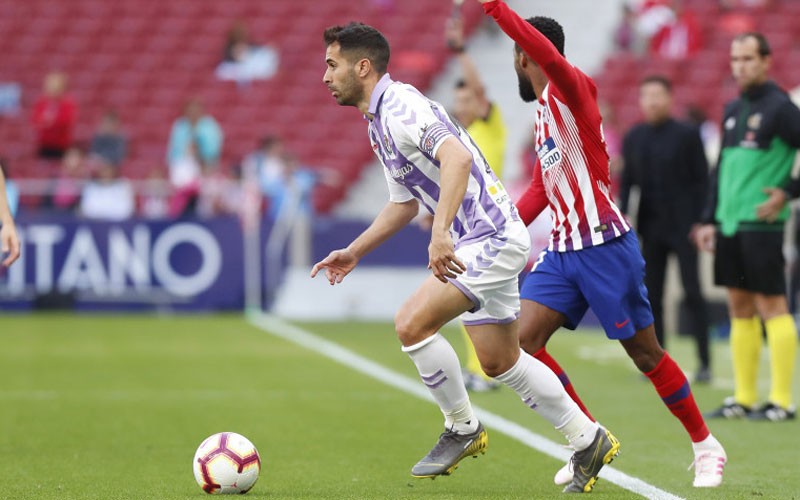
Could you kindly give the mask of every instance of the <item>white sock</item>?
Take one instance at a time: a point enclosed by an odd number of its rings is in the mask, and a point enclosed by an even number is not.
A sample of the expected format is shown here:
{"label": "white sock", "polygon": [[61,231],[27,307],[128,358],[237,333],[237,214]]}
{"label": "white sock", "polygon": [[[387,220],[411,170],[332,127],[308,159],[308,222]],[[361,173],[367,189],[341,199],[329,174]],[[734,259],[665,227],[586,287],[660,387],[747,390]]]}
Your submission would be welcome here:
{"label": "white sock", "polygon": [[405,346],[401,349],[408,354],[416,366],[422,380],[430,391],[445,417],[445,428],[466,434],[474,432],[478,429],[478,421],[473,412],[463,380],[459,359],[449,342],[437,332],[432,336],[412,346]]}
{"label": "white sock", "polygon": [[693,450],[696,455],[709,451],[718,451],[722,449],[722,446],[716,438],[712,434],[708,434],[710,435],[702,441],[692,443]]}
{"label": "white sock", "polygon": [[558,378],[547,366],[535,358],[521,350],[519,358],[513,367],[505,373],[498,375],[496,379],[513,389],[520,397],[525,404],[540,414],[565,436],[575,450],[585,449],[593,440],[599,426],[588,418],[566,392]]}

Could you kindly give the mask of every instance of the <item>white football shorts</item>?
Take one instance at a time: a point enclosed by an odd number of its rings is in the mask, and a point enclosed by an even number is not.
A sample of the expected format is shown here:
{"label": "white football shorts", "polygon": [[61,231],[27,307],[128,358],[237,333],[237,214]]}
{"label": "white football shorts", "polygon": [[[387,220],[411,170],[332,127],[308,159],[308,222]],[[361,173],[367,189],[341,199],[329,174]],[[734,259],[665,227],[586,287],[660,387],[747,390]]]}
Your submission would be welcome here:
{"label": "white football shorts", "polygon": [[519,317],[520,305],[518,278],[528,261],[531,246],[529,233],[522,222],[509,220],[504,233],[471,243],[464,244],[455,249],[455,254],[468,269],[456,278],[448,280],[476,304],[473,309],[462,314],[460,318],[464,325],[501,324],[510,323]]}

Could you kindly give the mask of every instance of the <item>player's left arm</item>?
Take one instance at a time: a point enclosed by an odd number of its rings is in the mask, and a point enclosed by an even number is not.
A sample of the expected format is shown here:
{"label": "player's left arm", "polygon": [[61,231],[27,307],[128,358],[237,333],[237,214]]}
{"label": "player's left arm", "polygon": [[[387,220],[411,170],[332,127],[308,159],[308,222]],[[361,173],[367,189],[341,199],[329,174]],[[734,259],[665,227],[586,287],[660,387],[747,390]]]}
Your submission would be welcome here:
{"label": "player's left arm", "polygon": [[530,184],[528,188],[515,204],[523,222],[527,227],[535,220],[548,205],[548,201],[543,183],[540,160],[539,162],[538,156],[533,171],[533,176]]}
{"label": "player's left arm", "polygon": [[[768,196],[767,200],[756,207],[756,214],[759,219],[774,222],[780,214],[788,200],[800,197],[800,154],[796,154],[789,180],[782,186],[765,187],[764,191]],[[800,148],[800,111],[793,103],[789,102],[781,108],[778,116],[777,135],[794,149]]]}
{"label": "player's left arm", "polygon": [[539,65],[549,78],[555,82],[566,100],[580,99],[581,94],[580,90],[584,80],[579,73],[556,48],[547,38],[511,9],[501,0],[479,0],[483,5],[485,14],[492,16],[502,30],[519,45],[526,54]]}
{"label": "player's left arm", "polygon": [[453,135],[444,140],[438,148],[435,158],[440,162],[440,194],[431,230],[431,242],[429,246],[429,262],[428,266],[439,280],[446,283],[448,278],[454,278],[466,269],[464,265],[455,255],[454,245],[450,232],[450,228],[464,198],[468,182],[473,159],[471,154],[461,142]]}

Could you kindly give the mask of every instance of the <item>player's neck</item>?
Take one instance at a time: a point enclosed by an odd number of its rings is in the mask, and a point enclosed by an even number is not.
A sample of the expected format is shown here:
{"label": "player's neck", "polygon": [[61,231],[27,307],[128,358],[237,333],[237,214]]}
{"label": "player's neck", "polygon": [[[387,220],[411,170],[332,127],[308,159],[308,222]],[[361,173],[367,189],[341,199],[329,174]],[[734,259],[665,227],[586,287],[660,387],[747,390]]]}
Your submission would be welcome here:
{"label": "player's neck", "polygon": [[546,88],[549,81],[546,77],[542,77],[538,78],[532,78],[531,82],[538,100],[541,99],[544,93],[545,88]]}
{"label": "player's neck", "polygon": [[375,88],[377,84],[377,81],[371,81],[366,83],[365,83],[362,96],[360,100],[356,106],[362,114],[366,115],[370,120],[373,119],[373,115],[369,111],[372,95]]}

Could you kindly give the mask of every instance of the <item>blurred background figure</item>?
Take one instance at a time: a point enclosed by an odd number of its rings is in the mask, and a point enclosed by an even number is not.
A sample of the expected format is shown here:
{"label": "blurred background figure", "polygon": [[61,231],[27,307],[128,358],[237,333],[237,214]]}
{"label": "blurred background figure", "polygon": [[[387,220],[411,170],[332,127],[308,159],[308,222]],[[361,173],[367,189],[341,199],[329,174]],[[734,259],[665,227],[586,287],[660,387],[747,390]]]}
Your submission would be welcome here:
{"label": "blurred background figure", "polygon": [[672,0],[670,7],[673,13],[672,19],[661,26],[659,30],[654,33],[650,41],[650,54],[667,59],[680,60],[692,56],[702,48],[702,34],[694,12],[686,7],[683,0]]}
{"label": "blurred background figure", "polygon": [[186,104],[182,115],[173,124],[169,139],[167,159],[167,164],[171,165],[186,156],[192,156],[202,169],[212,168],[217,165],[222,151],[223,139],[223,133],[217,121],[210,115],[205,112],[202,102],[198,99],[190,99]]}
{"label": "blurred background figure", "polygon": [[66,74],[59,72],[51,72],[45,77],[43,85],[43,95],[39,97],[34,105],[32,119],[37,135],[37,153],[40,158],[51,159],[60,159],[72,144],[78,109],[74,99],[66,93],[68,83]]}
{"label": "blurred background figure", "polygon": [[709,119],[702,107],[692,104],[687,107],[686,112],[686,118],[687,122],[698,128],[703,144],[709,166],[715,164],[718,158],[720,147],[720,132],[718,124]]}
{"label": "blurred background figure", "polygon": [[173,125],[169,141],[167,158],[170,183],[175,191],[170,203],[169,213],[173,218],[195,213],[202,175],[216,168],[222,151],[223,134],[215,119],[205,113],[202,103],[196,99],[191,99],[186,105],[182,116],[177,119]]}
{"label": "blurred background figure", "polygon": [[12,218],[15,217],[19,206],[19,195],[20,197],[19,189],[16,184],[10,176],[8,163],[5,159],[0,159],[0,170],[5,180],[5,186],[6,198]]}
{"label": "blurred background figure", "polygon": [[116,221],[122,221],[134,217],[136,205],[134,189],[128,179],[120,177],[117,168],[109,162],[102,159],[98,159],[94,168],[94,175],[83,187],[81,195],[80,208],[80,214],[89,219]]}
{"label": "blurred background figure", "polygon": [[685,300],[689,315],[690,332],[696,341],[698,362],[695,382],[709,382],[711,377],[709,346],[709,324],[705,301],[700,288],[697,252],[690,239],[691,228],[700,222],[707,189],[708,166],[699,132],[694,126],[677,121],[672,115],[672,83],[663,76],[648,76],[642,82],[639,89],[639,102],[644,121],[634,127],[626,134],[623,144],[623,170],[619,201],[621,211],[631,213],[629,204],[631,187],[639,187],[640,195],[636,221],[645,260],[645,281],[653,312],[656,335],[663,348],[667,345],[664,327],[664,288],[668,256],[675,255],[678,259]]}
{"label": "blurred background figure", "polygon": [[72,146],[65,153],[63,157],[58,175],[55,181],[51,198],[49,203],[50,207],[58,211],[69,212],[74,211],[79,204],[81,195],[82,184],[87,176],[87,169],[85,155],[82,149],[76,146]]}
{"label": "blurred background figure", "polygon": [[108,163],[115,167],[119,167],[125,159],[127,152],[127,140],[120,130],[120,122],[118,114],[115,110],[111,109],[105,112],[91,141],[90,150],[90,154],[99,157]]}
{"label": "blurred background figure", "polygon": [[242,167],[244,171],[245,178],[256,180],[260,188],[261,193],[266,196],[273,190],[273,186],[277,184],[281,184],[286,169],[285,160],[286,154],[284,144],[280,137],[273,135],[268,135],[260,138],[257,149],[246,156],[243,162]]}
{"label": "blurred background figure", "polygon": [[232,80],[242,84],[246,84],[253,80],[262,80],[271,78],[277,71],[279,66],[279,55],[277,49],[268,45],[260,45],[252,41],[247,27],[244,21],[238,19],[230,29],[227,34],[223,55],[223,59],[216,69],[216,76],[221,80]]}

